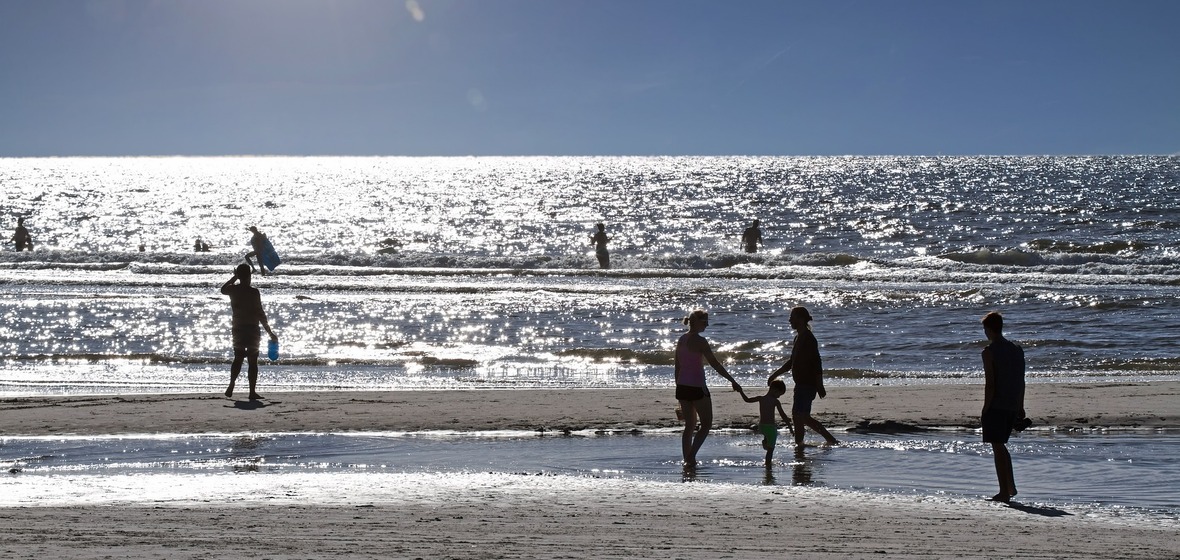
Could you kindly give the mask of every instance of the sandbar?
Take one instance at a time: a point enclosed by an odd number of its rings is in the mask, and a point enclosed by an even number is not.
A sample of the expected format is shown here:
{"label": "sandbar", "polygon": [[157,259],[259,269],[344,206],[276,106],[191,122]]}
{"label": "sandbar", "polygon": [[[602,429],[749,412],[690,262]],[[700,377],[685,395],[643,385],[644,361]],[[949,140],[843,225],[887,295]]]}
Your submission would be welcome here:
{"label": "sandbar", "polygon": [[[0,434],[34,436],[75,434],[295,432],[535,430],[539,431],[636,430],[677,427],[673,391],[660,389],[489,389],[471,390],[271,392],[264,401],[248,401],[243,397],[227,398],[219,394],[151,394],[13,397],[0,399]],[[1026,410],[1039,429],[1140,428],[1180,429],[1180,382],[1067,383],[1029,384],[1026,396]],[[826,399],[815,401],[815,417],[834,430],[854,429],[859,425],[897,424],[928,428],[977,428],[983,388],[978,384],[902,385],[832,387]],[[756,422],[757,410],[728,389],[712,388],[716,427],[745,428]]]}

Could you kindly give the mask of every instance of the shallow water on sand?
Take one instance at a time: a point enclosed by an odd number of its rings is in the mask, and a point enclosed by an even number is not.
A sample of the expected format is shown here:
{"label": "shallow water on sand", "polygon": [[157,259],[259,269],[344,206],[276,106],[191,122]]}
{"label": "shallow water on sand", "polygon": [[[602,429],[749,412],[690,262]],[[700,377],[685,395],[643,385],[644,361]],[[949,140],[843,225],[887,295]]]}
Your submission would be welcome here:
{"label": "shallow water on sand", "polygon": [[[799,455],[789,445],[789,434],[783,433],[770,466],[765,466],[759,437],[744,431],[714,432],[700,453],[701,465],[687,473],[679,462],[679,434],[673,431],[650,432],[592,432],[565,434],[518,432],[451,433],[447,432],[336,434],[251,434],[25,438],[0,438],[0,466],[10,473],[0,477],[0,506],[85,503],[144,503],[168,500],[176,478],[222,480],[225,475],[259,476],[252,483],[279,487],[294,473],[328,480],[340,474],[507,473],[751,485],[797,485],[930,499],[984,498],[996,490],[990,449],[972,432],[927,432],[907,435],[837,434],[844,444],[834,448],[808,447]],[[1169,524],[1180,524],[1180,433],[1172,431],[1136,432],[1027,432],[1010,441],[1022,504],[1042,514],[1060,515],[1136,516]],[[362,500],[367,489],[351,487],[340,491]],[[211,489],[202,501],[217,501],[223,498]]]}

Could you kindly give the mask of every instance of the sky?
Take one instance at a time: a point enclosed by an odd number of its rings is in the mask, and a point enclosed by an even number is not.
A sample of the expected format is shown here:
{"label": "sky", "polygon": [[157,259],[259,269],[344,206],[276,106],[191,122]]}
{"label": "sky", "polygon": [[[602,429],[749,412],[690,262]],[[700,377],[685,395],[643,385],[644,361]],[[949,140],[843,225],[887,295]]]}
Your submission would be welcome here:
{"label": "sky", "polygon": [[961,155],[1180,154],[1180,3],[1172,0],[444,0],[0,0],[0,156],[277,155]]}

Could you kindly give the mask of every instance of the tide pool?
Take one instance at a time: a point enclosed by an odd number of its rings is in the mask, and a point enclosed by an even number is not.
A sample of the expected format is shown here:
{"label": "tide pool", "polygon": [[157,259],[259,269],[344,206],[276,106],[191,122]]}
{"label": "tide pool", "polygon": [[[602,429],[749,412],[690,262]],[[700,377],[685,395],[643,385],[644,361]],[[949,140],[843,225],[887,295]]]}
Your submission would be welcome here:
{"label": "tide pool", "polygon": [[[228,483],[278,491],[297,475],[302,485],[330,487],[334,499],[365,500],[371,485],[339,485],[353,475],[402,477],[417,474],[465,476],[480,473],[632,479],[660,482],[747,485],[788,485],[931,499],[983,499],[995,492],[996,483],[990,448],[979,441],[978,432],[940,431],[901,435],[837,433],[843,444],[834,448],[808,447],[798,454],[788,445],[789,435],[783,432],[772,464],[765,465],[759,437],[748,431],[728,430],[713,432],[700,453],[701,465],[687,472],[679,461],[679,432],[672,430],[638,432],[582,432],[567,434],[524,432],[435,432],[330,434],[302,433],[77,437],[16,437],[0,439],[0,464],[7,473],[0,477],[0,506],[165,502],[176,498],[177,489],[188,487],[184,499],[213,502],[230,499],[217,489],[227,485],[226,477],[250,477]],[[1180,433],[1169,431],[1068,432],[1036,431],[1015,436],[1010,443],[1020,495],[1017,506],[1044,515],[1130,516],[1180,527]]]}

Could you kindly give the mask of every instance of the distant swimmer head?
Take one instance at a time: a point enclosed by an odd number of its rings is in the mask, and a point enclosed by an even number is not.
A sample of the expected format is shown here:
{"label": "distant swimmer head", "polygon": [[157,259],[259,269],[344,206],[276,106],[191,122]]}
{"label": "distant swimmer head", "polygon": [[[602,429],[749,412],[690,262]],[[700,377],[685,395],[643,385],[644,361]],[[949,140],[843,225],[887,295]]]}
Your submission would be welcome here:
{"label": "distant swimmer head", "polygon": [[252,272],[250,265],[244,263],[239,265],[235,269],[235,275],[240,278],[244,280],[249,280],[251,276]]}
{"label": "distant swimmer head", "polygon": [[256,226],[250,226],[249,225],[248,230],[254,233],[258,233],[258,230]]}
{"label": "distant swimmer head", "polygon": [[698,309],[693,311],[681,321],[686,325],[691,325],[699,322],[704,324],[708,324],[708,313],[704,310]]}
{"label": "distant swimmer head", "polygon": [[597,229],[600,230],[604,230],[605,226],[604,223],[599,222],[599,223],[596,224]]}

